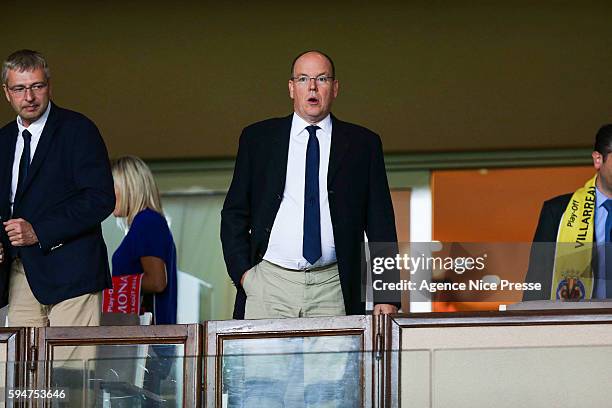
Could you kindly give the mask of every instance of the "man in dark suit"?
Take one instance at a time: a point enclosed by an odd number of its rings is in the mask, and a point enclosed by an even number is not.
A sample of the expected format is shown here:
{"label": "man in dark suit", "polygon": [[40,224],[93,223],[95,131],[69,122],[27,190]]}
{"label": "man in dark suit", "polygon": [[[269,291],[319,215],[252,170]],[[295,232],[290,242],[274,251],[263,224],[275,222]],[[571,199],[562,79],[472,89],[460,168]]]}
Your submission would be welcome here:
{"label": "man in dark suit", "polygon": [[[361,295],[363,286],[361,255],[365,232],[370,242],[397,242],[392,204],[384,164],[381,140],[378,135],[363,127],[342,121],[330,114],[332,103],[339,92],[332,59],[317,50],[300,54],[294,61],[288,86],[295,113],[287,117],[266,120],[246,127],[241,134],[233,179],[222,210],[221,237],[228,272],[237,289],[234,318],[244,318],[246,301],[246,318],[321,316],[365,313],[365,306]],[[396,304],[381,303],[375,305],[374,314],[397,312]]]}
{"label": "man in dark suit", "polygon": [[3,222],[2,241],[4,248],[4,258],[1,264],[0,303],[9,305],[9,325],[14,326],[42,326],[99,325],[101,310],[101,291],[111,285],[106,249],[99,224],[113,211],[115,201],[112,177],[106,148],[98,130],[93,122],[81,114],[60,108],[50,101],[51,91],[49,69],[43,56],[35,51],[21,50],[10,55],[4,63],[2,73],[3,86],[6,98],[19,116],[0,130],[0,215]]}
{"label": "man in dark suit", "polygon": [[539,220],[533,240],[528,271],[525,282],[530,283],[540,283],[542,287],[541,291],[525,291],[523,294],[523,300],[550,300],[556,241],[560,221],[573,194],[569,193],[558,196],[544,202],[540,214]]}
{"label": "man in dark suit", "polygon": [[[591,251],[591,266],[595,279],[592,293],[584,293],[585,298],[612,298],[612,276],[607,277],[604,246],[609,247],[612,222],[612,214],[608,214],[606,201],[612,199],[612,158],[610,154],[612,150],[612,125],[608,124],[601,127],[597,133],[592,154],[593,163],[596,174],[594,185],[594,213],[592,217],[593,227],[589,230],[591,235],[588,239],[593,245],[586,245],[587,251]],[[558,237],[561,222],[565,213],[573,199],[573,193],[567,193],[553,198],[544,202],[534,237],[531,252],[528,272],[525,281],[529,283],[541,283],[542,289],[538,291],[524,291],[523,300],[550,300],[553,288],[553,275]],[[577,210],[578,206],[574,204],[574,212],[580,215],[579,221],[583,222],[583,211]]]}

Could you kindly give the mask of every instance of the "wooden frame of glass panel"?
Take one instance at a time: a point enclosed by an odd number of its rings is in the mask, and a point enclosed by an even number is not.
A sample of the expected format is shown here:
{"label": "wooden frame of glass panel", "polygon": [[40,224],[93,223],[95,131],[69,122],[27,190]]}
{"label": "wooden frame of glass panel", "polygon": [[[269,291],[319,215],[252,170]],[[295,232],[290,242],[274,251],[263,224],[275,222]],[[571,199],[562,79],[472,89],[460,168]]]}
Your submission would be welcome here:
{"label": "wooden frame of glass panel", "polygon": [[5,380],[3,385],[4,389],[4,400],[5,406],[10,407],[18,405],[8,398],[8,390],[15,390],[21,388],[26,384],[27,372],[27,367],[22,363],[25,359],[26,349],[26,328],[8,328],[2,327],[0,330],[0,347],[4,348],[3,353],[4,361],[0,361],[6,365],[2,368]]}
{"label": "wooden frame of glass panel", "polygon": [[205,336],[205,403],[206,407],[222,406],[222,361],[224,353],[224,342],[229,340],[325,336],[360,336],[360,345],[364,360],[361,370],[360,380],[363,387],[362,401],[364,406],[373,406],[373,402],[376,398],[373,383],[379,369],[378,360],[373,355],[374,331],[373,320],[371,316],[342,316],[344,317],[281,319],[217,321],[206,321]]}
{"label": "wooden frame of glass panel", "polygon": [[201,384],[202,374],[201,370],[202,332],[202,326],[198,324],[190,324],[188,325],[129,326],[72,327],[48,327],[38,329],[37,361],[46,361],[43,369],[37,371],[33,384],[40,389],[49,389],[51,381],[51,368],[54,358],[54,348],[60,346],[137,345],[165,344],[170,345],[175,344],[183,346],[183,400],[183,407],[190,407],[199,406],[201,399]]}

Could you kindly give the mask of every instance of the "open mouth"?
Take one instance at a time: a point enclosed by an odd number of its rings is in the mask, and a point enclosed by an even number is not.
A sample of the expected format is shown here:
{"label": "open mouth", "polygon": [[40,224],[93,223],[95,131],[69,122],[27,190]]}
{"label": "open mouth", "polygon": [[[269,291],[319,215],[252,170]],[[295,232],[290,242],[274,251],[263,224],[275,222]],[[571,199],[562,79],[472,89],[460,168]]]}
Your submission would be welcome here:
{"label": "open mouth", "polygon": [[307,99],[307,102],[312,105],[318,104],[319,101],[318,98],[314,97],[311,97]]}

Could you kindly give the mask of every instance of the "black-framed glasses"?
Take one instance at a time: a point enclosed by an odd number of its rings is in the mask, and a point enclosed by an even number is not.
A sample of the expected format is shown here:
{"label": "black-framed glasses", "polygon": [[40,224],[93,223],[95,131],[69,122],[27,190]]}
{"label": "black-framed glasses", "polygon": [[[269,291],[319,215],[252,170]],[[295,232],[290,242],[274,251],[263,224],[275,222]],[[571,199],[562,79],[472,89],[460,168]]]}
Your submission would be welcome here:
{"label": "black-framed glasses", "polygon": [[29,90],[36,94],[43,92],[47,88],[48,84],[44,82],[36,83],[29,86],[18,85],[12,87],[8,87],[9,92],[15,95],[19,96],[23,96]]}
{"label": "black-framed glasses", "polygon": [[310,77],[306,75],[300,75],[296,77],[290,77],[291,80],[298,85],[303,86],[310,84],[310,80],[314,80],[318,86],[324,86],[329,84],[334,81],[334,77],[323,74],[315,77]]}

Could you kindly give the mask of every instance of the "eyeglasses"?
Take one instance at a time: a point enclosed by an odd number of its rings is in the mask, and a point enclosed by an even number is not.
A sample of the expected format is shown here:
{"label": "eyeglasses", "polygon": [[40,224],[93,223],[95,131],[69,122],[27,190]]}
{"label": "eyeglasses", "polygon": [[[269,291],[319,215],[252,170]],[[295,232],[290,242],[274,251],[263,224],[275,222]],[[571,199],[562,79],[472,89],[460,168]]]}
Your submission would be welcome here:
{"label": "eyeglasses", "polygon": [[321,75],[314,77],[310,77],[306,75],[300,75],[296,77],[291,77],[290,79],[300,86],[304,86],[309,85],[311,80],[315,80],[316,84],[319,86],[324,86],[329,84],[334,81],[334,76]]}
{"label": "eyeglasses", "polygon": [[48,85],[47,83],[36,83],[29,86],[25,86],[19,85],[11,87],[8,87],[9,92],[10,92],[15,95],[19,96],[23,96],[29,90],[36,94],[43,92],[46,89]]}

